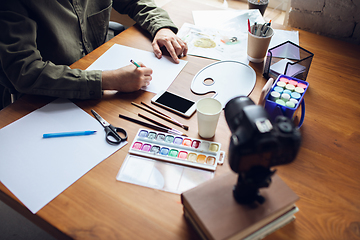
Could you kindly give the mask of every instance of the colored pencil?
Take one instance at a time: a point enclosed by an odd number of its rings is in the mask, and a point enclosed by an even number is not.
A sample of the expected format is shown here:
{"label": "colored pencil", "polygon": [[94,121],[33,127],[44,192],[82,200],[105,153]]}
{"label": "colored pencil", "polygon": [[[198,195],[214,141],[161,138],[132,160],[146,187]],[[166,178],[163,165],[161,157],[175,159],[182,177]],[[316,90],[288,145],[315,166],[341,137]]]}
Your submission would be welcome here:
{"label": "colored pencil", "polygon": [[132,60],[129,61],[132,63],[137,67],[141,67],[139,64]]}

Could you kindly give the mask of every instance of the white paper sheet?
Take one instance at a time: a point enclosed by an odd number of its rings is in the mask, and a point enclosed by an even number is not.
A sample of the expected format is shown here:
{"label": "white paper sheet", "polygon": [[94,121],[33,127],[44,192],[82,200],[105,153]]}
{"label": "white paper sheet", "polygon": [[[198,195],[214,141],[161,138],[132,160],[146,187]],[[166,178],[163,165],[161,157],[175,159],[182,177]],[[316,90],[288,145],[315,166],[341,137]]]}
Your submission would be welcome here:
{"label": "white paper sheet", "polygon": [[[294,63],[294,62],[288,59],[283,59],[270,66],[270,69],[278,74],[285,74],[285,71],[287,63]],[[305,71],[306,69],[307,68],[299,64],[295,64],[293,65],[289,65],[288,69],[286,73],[287,76],[293,77]]]}
{"label": "white paper sheet", "polygon": [[[188,47],[188,54],[190,55],[204,57],[219,60],[236,60],[248,64],[247,55],[247,43],[248,33],[239,31],[228,31],[227,30],[196,26],[188,23],[184,23],[177,35],[187,43]],[[268,48],[276,46],[279,44],[289,40],[297,44],[299,43],[298,31],[289,31],[274,29],[274,34]],[[227,40],[233,38],[236,37],[236,42],[231,43]],[[213,44],[211,47],[209,43]],[[198,43],[200,42],[203,46]]]}
{"label": "white paper sheet", "polygon": [[[249,62],[247,58],[247,47],[248,29],[247,20],[249,19],[251,24],[257,23],[262,25],[265,21],[258,10],[220,10],[198,11],[193,11],[193,16],[195,25],[185,23],[178,32],[178,36],[188,43],[188,54],[190,55],[199,56],[219,60],[236,60],[248,64]],[[298,45],[299,45],[299,36],[298,31],[290,31],[274,29],[274,34],[271,40],[268,48],[271,48],[289,40]],[[200,38],[205,38],[209,39],[215,43],[215,47],[203,47],[195,46],[195,42]],[[236,37],[237,42],[230,43],[226,40]]]}
{"label": "white paper sheet", "polygon": [[160,59],[156,58],[153,52],[150,52],[121,45],[115,44],[109,49],[101,56],[91,65],[86,70],[112,70],[129,65],[131,59],[137,62],[142,62],[146,66],[153,70],[152,79],[149,86],[142,88],[144,90],[149,91],[155,93],[168,89],[171,84],[188,62],[181,59],[179,64],[174,63],[172,59],[168,56],[164,56]]}
{"label": "white paper sheet", "polygon": [[[196,26],[214,28],[220,28],[224,30],[233,30],[232,26],[229,24],[235,21],[239,23],[243,22],[245,25],[239,27],[244,27],[246,32],[247,28],[247,19],[249,19],[252,23],[256,22],[261,24],[266,22],[258,9],[252,9],[250,10],[212,10],[194,11],[192,12],[193,16],[194,23]],[[231,29],[223,28],[225,25],[228,25]]]}
{"label": "white paper sheet", "polygon": [[117,180],[142,186],[158,189],[169,192],[180,194],[204,182],[213,178],[215,172],[170,163],[133,155],[129,154],[124,161],[120,169],[116,178]]}
{"label": "white paper sheet", "polygon": [[[63,99],[58,99],[53,102],[0,129],[0,180],[31,212],[35,213],[43,207],[73,183],[99,163],[119,149],[124,146],[127,142],[122,143],[119,145],[110,145],[105,140],[105,132],[102,126],[95,118],[91,116],[71,102]],[[42,137],[43,133],[58,132],[79,131],[82,130],[93,130],[97,131],[94,135],[66,137],[44,139]]]}
{"label": "white paper sheet", "polygon": [[[235,35],[241,33],[246,33],[246,40],[247,38],[247,32],[248,30],[247,19],[249,19],[251,24],[257,23],[260,24],[266,23],[258,9],[251,9],[249,10],[217,10],[197,11],[193,11],[193,16],[194,22],[197,27],[221,29],[221,31],[233,32]],[[286,30],[274,29],[274,34],[268,47],[271,48],[289,40],[298,45],[299,45],[299,35],[298,31],[290,31]]]}

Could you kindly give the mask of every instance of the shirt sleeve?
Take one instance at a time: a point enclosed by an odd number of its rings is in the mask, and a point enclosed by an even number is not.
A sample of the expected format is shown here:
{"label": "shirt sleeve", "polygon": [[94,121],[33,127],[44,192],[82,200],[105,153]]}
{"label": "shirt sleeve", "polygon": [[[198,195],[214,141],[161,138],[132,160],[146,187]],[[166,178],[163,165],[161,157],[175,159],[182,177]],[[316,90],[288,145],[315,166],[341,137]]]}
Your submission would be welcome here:
{"label": "shirt sleeve", "polygon": [[36,23],[25,15],[18,12],[5,11],[0,13],[0,28],[2,32],[6,32],[8,34],[0,34],[0,64],[7,78],[18,92],[29,94],[44,95],[56,97],[75,99],[92,99],[101,98],[102,93],[101,78],[101,71],[84,71],[77,69],[71,69],[65,65],[56,65],[50,61],[43,61],[36,43],[36,35],[37,27]]}
{"label": "shirt sleeve", "polygon": [[127,14],[135,21],[144,29],[148,31],[154,38],[156,32],[162,28],[170,28],[175,34],[178,32],[178,28],[176,26],[172,21],[166,11],[156,6],[153,0],[138,0],[140,1],[132,0],[113,0],[113,6],[115,10],[122,14]]}

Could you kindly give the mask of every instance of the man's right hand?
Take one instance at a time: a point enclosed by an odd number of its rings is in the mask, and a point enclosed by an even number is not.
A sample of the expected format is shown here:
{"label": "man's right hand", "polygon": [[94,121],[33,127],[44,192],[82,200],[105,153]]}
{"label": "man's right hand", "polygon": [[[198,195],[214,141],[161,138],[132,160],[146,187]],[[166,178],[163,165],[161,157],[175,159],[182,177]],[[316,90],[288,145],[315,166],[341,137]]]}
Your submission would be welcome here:
{"label": "man's right hand", "polygon": [[151,73],[152,75],[152,69],[147,67],[139,62],[138,64],[142,67],[137,67],[131,64],[121,68],[115,70],[103,71],[102,74],[102,90],[116,90],[120,92],[133,92],[138,90],[141,88],[149,85],[152,78]]}

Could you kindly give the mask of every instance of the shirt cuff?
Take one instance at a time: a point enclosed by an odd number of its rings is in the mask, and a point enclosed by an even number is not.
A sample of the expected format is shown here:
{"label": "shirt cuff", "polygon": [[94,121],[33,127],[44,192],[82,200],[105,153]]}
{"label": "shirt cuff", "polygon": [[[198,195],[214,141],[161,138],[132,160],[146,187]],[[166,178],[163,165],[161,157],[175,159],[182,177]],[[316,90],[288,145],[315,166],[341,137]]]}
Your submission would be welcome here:
{"label": "shirt cuff", "polygon": [[86,75],[87,83],[87,89],[86,89],[88,96],[89,99],[100,99],[102,96],[102,71],[100,70],[94,70],[90,71],[85,71]]}

